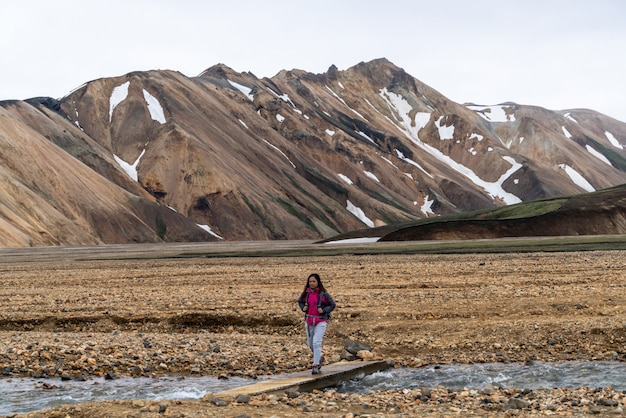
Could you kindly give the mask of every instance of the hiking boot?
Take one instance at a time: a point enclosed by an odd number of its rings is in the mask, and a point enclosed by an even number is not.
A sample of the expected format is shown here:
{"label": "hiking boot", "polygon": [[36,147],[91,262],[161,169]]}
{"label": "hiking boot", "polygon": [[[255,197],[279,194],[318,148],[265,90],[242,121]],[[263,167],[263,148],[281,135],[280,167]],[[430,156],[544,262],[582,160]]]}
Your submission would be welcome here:
{"label": "hiking boot", "polygon": [[325,359],[323,355],[320,358],[320,362],[318,368],[319,371],[321,371],[322,366],[325,362]]}
{"label": "hiking boot", "polygon": [[317,365],[313,365],[312,370],[312,374],[319,374],[320,372],[320,367]]}

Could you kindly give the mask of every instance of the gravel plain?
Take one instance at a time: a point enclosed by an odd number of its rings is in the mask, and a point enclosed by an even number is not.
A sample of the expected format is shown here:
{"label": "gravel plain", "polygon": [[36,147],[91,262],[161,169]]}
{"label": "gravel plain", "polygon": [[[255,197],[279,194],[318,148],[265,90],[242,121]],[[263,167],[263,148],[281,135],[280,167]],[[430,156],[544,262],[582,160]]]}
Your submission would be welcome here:
{"label": "gravel plain", "polygon": [[[302,319],[295,302],[310,272],[318,272],[338,304],[324,341],[324,354],[329,361],[338,361],[346,341],[358,341],[372,346],[375,358],[393,359],[396,367],[421,367],[433,364],[581,360],[626,360],[626,253],[622,251],[591,251],[587,252],[459,255],[357,255],[278,257],[210,257],[162,258],[157,255],[123,259],[61,256],[14,260],[4,257],[0,263],[0,371],[3,379],[26,376],[42,378],[53,386],[66,379],[115,378],[122,376],[181,376],[254,377],[309,369],[311,357],[305,344]],[[289,417],[312,416],[341,417],[434,416],[563,416],[624,415],[626,393],[610,388],[550,388],[534,390],[491,387],[450,392],[447,388],[398,390],[349,395],[330,390],[312,393],[252,396],[248,399],[220,399],[209,394],[199,401],[110,401],[61,406],[50,410],[17,415],[21,417],[117,417],[128,416]]]}

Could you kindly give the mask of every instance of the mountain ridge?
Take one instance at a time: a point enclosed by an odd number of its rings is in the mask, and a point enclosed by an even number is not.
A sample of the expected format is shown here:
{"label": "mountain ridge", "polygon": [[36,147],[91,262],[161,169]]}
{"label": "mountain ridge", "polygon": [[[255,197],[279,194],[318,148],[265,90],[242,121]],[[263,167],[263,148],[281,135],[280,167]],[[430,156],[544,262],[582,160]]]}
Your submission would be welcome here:
{"label": "mountain ridge", "polygon": [[[193,78],[172,70],[144,71],[90,81],[59,100],[44,98],[0,102],[0,151],[5,169],[2,185],[0,246],[96,244],[100,243],[217,240],[322,239],[351,230],[538,199],[587,192],[626,183],[626,124],[588,109],[556,111],[510,102],[491,106],[455,103],[384,58],[361,63],[342,71],[331,65],[326,73],[314,74],[301,70],[283,70],[271,78],[258,79],[253,73],[238,73],[223,64],[215,64]],[[22,157],[32,145],[44,141],[53,147],[39,156],[46,164],[33,171],[25,170],[14,145],[20,142]],[[12,195],[24,201],[45,200],[54,207],[43,210],[37,223],[30,216],[36,208],[18,210],[6,200]],[[81,225],[71,238],[62,232],[70,224]],[[56,193],[48,192],[59,177]]]}

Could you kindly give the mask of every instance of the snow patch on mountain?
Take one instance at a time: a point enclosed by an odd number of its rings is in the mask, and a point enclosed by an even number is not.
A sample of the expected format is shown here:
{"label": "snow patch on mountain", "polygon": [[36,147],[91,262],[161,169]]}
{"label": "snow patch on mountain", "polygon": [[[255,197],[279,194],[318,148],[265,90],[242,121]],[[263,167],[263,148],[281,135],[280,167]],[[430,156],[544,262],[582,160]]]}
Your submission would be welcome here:
{"label": "snow patch on mountain", "polygon": [[578,123],[578,121],[571,116],[571,112],[570,114],[569,112],[565,114],[564,117],[576,123]]}
{"label": "snow patch on mountain", "polygon": [[346,183],[350,185],[353,185],[353,181],[347,176],[343,174],[339,173],[338,176]]}
{"label": "snow patch on mountain", "polygon": [[[512,167],[503,174],[497,182],[490,182],[483,180],[469,168],[455,161],[450,157],[438,149],[427,144],[418,137],[419,123],[412,124],[409,114],[413,109],[408,102],[401,96],[383,89],[380,94],[402,119],[402,124],[405,128],[405,133],[410,140],[418,146],[456,171],[469,179],[475,184],[485,190],[493,199],[498,198],[502,199],[507,204],[513,204],[523,202],[520,198],[511,193],[505,191],[502,187],[503,182],[512,174],[520,168],[521,164],[515,162],[515,160],[509,157],[502,157],[511,163]],[[400,159],[401,152],[396,150]]]}
{"label": "snow patch on mountain", "polygon": [[410,113],[413,109],[409,102],[400,95],[389,91],[385,88],[379,91],[380,96],[384,99],[387,104],[392,111],[392,113],[402,125],[401,131],[408,131],[412,137],[417,138],[419,130],[426,126],[430,120],[430,113],[424,112],[416,112],[414,121],[410,116]]}
{"label": "snow patch on mountain", "polygon": [[137,167],[142,157],[145,153],[146,149],[143,149],[141,153],[134,163],[130,164],[126,162],[116,155],[114,153],[114,159],[127,174],[130,177],[135,181],[138,181]]}
{"label": "snow patch on mountain", "polygon": [[368,226],[372,228],[375,226],[374,222],[366,216],[362,209],[356,206],[351,202],[348,199],[346,209],[351,213],[357,217],[362,222]]}
{"label": "snow patch on mountain", "polygon": [[356,133],[375,145],[377,145],[374,140],[365,133],[357,130]]}
{"label": "snow patch on mountain", "polygon": [[290,104],[292,107],[296,108],[296,106],[286,93],[281,95],[280,95],[270,88],[268,87],[267,89],[276,97],[280,99],[286,103]]}
{"label": "snow patch on mountain", "polygon": [[485,106],[469,105],[468,108],[474,111],[486,120],[490,122],[514,122],[516,119],[513,113],[507,114],[506,110],[510,110],[511,106],[498,105],[496,106]]}
{"label": "snow patch on mountain", "polygon": [[206,231],[210,234],[214,236],[219,239],[223,239],[223,237],[213,231],[211,227],[209,225],[197,224],[195,225],[197,225],[202,229]]}
{"label": "snow patch on mountain", "polygon": [[599,159],[609,165],[612,166],[611,162],[607,159],[607,157],[602,154],[589,145],[586,145],[586,147],[587,151],[595,157]]}
{"label": "snow patch on mountain", "polygon": [[440,140],[449,140],[453,139],[454,129],[454,125],[449,126],[441,125],[441,121],[445,118],[442,115],[435,123],[438,129]]}
{"label": "snow patch on mountain", "polygon": [[400,151],[396,149],[395,150],[398,158],[403,161],[412,165],[418,168],[419,169],[431,178],[435,178],[419,164],[413,160],[406,157],[405,158],[404,154]]}
{"label": "snow patch on mountain", "polygon": [[434,200],[429,200],[429,195],[426,195],[420,208],[420,211],[426,215],[432,214],[432,215],[436,214],[431,209],[434,202]]}
{"label": "snow patch on mountain", "polygon": [[367,119],[360,113],[351,107],[345,102],[343,98],[342,98],[336,93],[328,86],[325,86],[327,90],[350,110],[358,116],[367,121]]}
{"label": "snow patch on mountain", "polygon": [[228,82],[234,87],[246,96],[250,101],[254,101],[254,96],[255,95],[251,94],[252,90],[251,88],[227,79]]}
{"label": "snow patch on mountain", "polygon": [[566,164],[559,164],[559,168],[563,169],[573,182],[580,187],[586,191],[591,192],[595,191],[595,188],[578,172],[573,168]]}
{"label": "snow patch on mountain", "polygon": [[274,149],[278,152],[291,164],[293,168],[296,168],[296,166],[282,150],[277,147],[266,140],[264,139],[262,139],[265,143]]}
{"label": "snow patch on mountain", "polygon": [[610,142],[613,146],[619,149],[623,149],[623,147],[619,142],[614,136],[613,134],[607,131],[605,131],[605,135]]}
{"label": "snow patch on mountain", "polygon": [[572,137],[571,133],[567,130],[565,126],[562,126],[562,130],[565,136],[569,139],[573,138]]}
{"label": "snow patch on mountain", "polygon": [[324,243],[324,245],[348,244],[367,243],[371,243],[378,242],[378,240],[382,237],[363,237],[361,238],[354,238],[341,240],[337,240],[331,241]]}
{"label": "snow patch on mountain", "polygon": [[162,124],[166,124],[166,120],[164,114],[163,109],[159,101],[147,91],[143,88],[143,94],[150,114],[152,119]]}
{"label": "snow patch on mountain", "polygon": [[364,170],[364,174],[368,177],[377,182],[380,183],[380,181],[377,177],[377,176],[370,172]]}
{"label": "snow patch on mountain", "polygon": [[109,116],[109,121],[111,121],[113,112],[116,107],[124,100],[125,100],[128,95],[128,91],[130,83],[130,80],[121,85],[114,88],[110,97],[109,101],[110,105]]}

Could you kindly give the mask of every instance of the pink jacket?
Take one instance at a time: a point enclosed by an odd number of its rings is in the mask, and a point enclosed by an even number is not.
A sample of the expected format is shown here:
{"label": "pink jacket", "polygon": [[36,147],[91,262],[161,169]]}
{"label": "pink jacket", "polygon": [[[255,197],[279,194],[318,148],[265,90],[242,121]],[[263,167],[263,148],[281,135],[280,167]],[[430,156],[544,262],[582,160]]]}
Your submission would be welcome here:
{"label": "pink jacket", "polygon": [[[321,322],[326,322],[330,317],[330,313],[335,307],[335,303],[331,296],[326,292],[322,292],[320,301],[320,292],[319,288],[313,289],[307,288],[301,295],[298,301],[300,307],[302,310],[306,304],[307,308],[305,319],[309,325],[315,325]],[[322,308],[323,312],[319,313],[317,308]]]}

